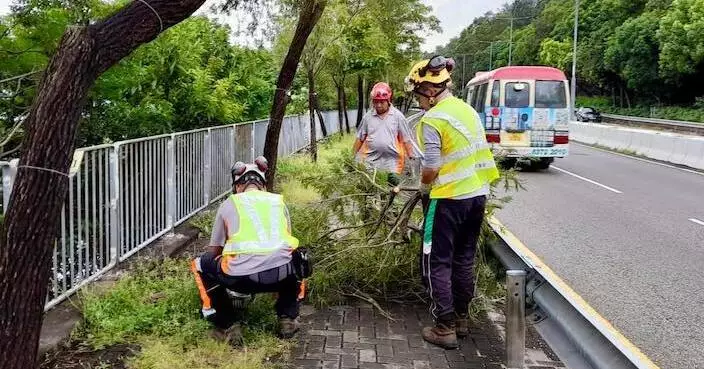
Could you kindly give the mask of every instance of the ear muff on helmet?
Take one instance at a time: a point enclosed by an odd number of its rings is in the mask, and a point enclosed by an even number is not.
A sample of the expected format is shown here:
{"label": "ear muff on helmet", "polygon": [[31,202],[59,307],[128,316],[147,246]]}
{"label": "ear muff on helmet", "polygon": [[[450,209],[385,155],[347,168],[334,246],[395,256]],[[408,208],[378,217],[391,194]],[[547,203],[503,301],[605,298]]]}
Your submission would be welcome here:
{"label": "ear muff on helmet", "polygon": [[266,184],[266,172],[268,169],[268,162],[266,158],[262,156],[255,158],[254,164],[246,164],[240,161],[236,162],[231,169],[231,173],[233,184],[241,184],[255,181],[259,184]]}

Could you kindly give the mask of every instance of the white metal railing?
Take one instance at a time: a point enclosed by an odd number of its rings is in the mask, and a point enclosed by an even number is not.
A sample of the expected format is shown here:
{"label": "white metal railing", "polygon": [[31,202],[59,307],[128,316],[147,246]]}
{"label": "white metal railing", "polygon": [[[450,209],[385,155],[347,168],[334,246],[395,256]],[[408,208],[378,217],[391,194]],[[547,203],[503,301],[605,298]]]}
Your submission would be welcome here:
{"label": "white metal railing", "polygon": [[[56,240],[52,263],[52,275],[45,309],[50,309],[81,288],[189,218],[228,193],[231,187],[230,167],[236,160],[251,161],[263,152],[268,119],[238,124],[149,137],[77,149],[69,179],[69,188],[62,211],[60,231]],[[280,157],[292,154],[307,146],[310,141],[310,120],[308,114],[286,117],[283,122],[278,151]],[[18,161],[0,162],[3,175],[3,215],[8,207]],[[334,111],[323,113],[327,132],[333,134],[339,131],[338,114]],[[348,111],[351,127],[355,121],[357,110]],[[318,137],[322,137],[320,125],[316,124]]]}

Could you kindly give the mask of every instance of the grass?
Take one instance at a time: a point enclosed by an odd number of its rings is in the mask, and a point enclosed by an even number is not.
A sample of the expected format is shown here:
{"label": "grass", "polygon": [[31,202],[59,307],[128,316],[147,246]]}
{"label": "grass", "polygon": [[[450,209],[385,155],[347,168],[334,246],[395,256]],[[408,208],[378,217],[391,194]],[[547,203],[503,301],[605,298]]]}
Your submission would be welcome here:
{"label": "grass", "polygon": [[90,289],[82,294],[84,322],[73,338],[81,341],[82,345],[98,349],[127,343],[136,344],[141,348],[138,354],[127,362],[130,369],[182,368],[194,369],[207,368],[273,368],[279,365],[279,358],[286,355],[290,347],[290,343],[275,338],[276,317],[273,313],[273,302],[269,296],[258,297],[247,312],[243,326],[244,348],[237,349],[215,340],[209,336],[211,326],[199,316],[200,302],[193,278],[189,270],[187,259],[167,259],[163,261],[141,261],[105,293]]}

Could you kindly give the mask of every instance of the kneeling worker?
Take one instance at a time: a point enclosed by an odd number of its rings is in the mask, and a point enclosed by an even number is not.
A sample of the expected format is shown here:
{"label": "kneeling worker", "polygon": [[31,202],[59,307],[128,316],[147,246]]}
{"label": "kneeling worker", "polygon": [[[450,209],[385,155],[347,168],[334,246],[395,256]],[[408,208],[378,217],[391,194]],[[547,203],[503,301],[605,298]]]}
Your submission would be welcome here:
{"label": "kneeling worker", "polygon": [[291,338],[298,331],[299,293],[301,282],[293,259],[299,260],[297,252],[299,241],[291,235],[290,220],[282,196],[266,192],[266,171],[269,165],[264,157],[258,157],[254,164],[236,163],[232,169],[233,193],[219,208],[213,226],[210,245],[205,253],[193,260],[191,267],[194,274],[202,302],[202,316],[215,325],[229,340],[236,323],[234,307],[225,289],[244,294],[277,293],[278,297],[275,306],[280,325],[280,337]]}

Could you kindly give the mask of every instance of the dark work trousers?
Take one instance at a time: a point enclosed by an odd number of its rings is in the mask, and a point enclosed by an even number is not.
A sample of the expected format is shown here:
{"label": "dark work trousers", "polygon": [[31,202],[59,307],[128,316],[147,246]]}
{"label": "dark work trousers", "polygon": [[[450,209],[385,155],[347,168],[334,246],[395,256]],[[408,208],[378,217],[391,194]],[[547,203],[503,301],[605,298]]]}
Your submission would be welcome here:
{"label": "dark work trousers", "polygon": [[203,316],[219,328],[226,329],[236,322],[239,318],[224,287],[236,292],[244,294],[271,293],[278,293],[275,309],[279,317],[288,317],[294,319],[298,317],[299,305],[298,297],[300,285],[291,263],[249,276],[231,276],[223,273],[220,263],[222,257],[207,253],[199,257],[201,262],[193,261],[191,269],[194,274],[203,306]]}
{"label": "dark work trousers", "polygon": [[421,268],[424,284],[431,298],[430,312],[435,320],[445,321],[454,320],[455,314],[462,315],[468,313],[469,305],[474,295],[474,260],[486,204],[486,196],[482,196],[460,200],[442,199],[432,200],[426,195],[423,199],[425,218],[423,243],[421,251]]}

